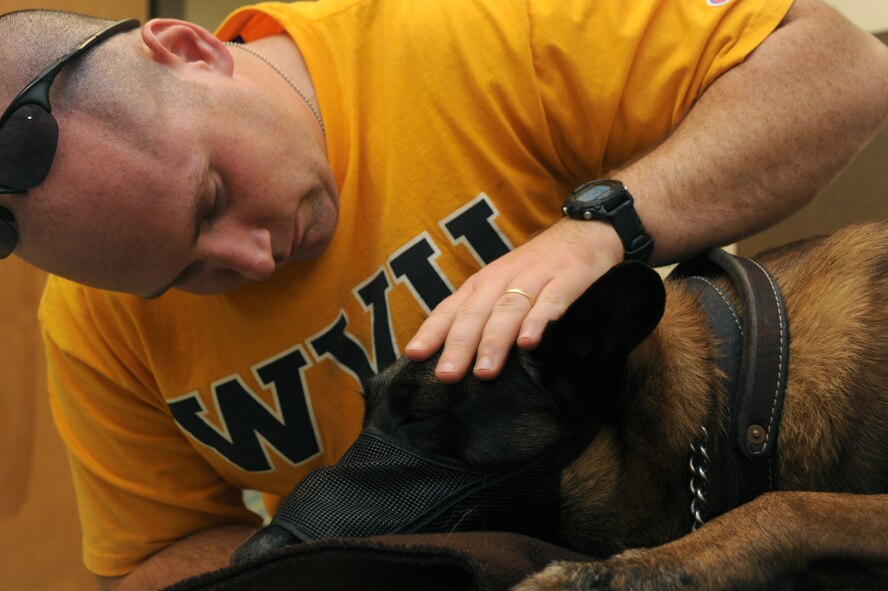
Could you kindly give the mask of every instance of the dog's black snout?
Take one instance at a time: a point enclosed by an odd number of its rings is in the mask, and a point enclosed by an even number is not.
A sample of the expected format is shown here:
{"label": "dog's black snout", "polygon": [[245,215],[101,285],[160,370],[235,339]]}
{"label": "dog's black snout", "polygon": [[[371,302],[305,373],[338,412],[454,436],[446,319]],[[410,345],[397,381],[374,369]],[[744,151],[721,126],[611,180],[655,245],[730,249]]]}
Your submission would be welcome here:
{"label": "dog's black snout", "polygon": [[289,545],[295,544],[299,542],[298,538],[286,530],[274,524],[271,524],[255,532],[248,540],[235,550],[230,559],[230,564],[233,566],[246,562],[252,559],[261,557],[273,550]]}

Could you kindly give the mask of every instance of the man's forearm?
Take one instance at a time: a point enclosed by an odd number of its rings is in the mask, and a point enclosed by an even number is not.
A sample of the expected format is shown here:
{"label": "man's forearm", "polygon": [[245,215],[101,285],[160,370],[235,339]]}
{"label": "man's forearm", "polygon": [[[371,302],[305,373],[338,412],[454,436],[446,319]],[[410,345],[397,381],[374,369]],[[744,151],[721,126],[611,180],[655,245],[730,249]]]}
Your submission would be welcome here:
{"label": "man's forearm", "polygon": [[178,541],[149,558],[128,575],[121,577],[99,577],[99,587],[104,590],[115,591],[126,591],[155,590],[197,574],[214,570],[227,566],[231,554],[255,529],[251,527],[238,525],[219,528],[198,533]]}
{"label": "man's forearm", "polygon": [[636,197],[639,214],[656,241],[655,262],[674,262],[710,245],[729,243],[775,223],[808,202],[843,169],[888,118],[888,50],[880,41],[856,28],[829,7],[813,0],[797,0],[783,24],[742,64],[725,73],[709,87],[685,119],[660,146],[613,176],[624,181]]}

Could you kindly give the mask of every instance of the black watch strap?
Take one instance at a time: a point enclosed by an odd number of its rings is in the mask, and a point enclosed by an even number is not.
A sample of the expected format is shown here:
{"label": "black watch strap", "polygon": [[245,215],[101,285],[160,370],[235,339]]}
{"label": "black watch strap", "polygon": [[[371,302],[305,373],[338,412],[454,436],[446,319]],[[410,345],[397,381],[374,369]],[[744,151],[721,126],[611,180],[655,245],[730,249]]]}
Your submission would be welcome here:
{"label": "black watch strap", "polygon": [[625,260],[639,260],[647,263],[654,248],[653,239],[646,231],[634,207],[634,200],[628,190],[620,181],[607,179],[590,181],[579,186],[570,193],[563,206],[563,214],[574,219],[585,220],[598,220],[610,222],[623,243]]}

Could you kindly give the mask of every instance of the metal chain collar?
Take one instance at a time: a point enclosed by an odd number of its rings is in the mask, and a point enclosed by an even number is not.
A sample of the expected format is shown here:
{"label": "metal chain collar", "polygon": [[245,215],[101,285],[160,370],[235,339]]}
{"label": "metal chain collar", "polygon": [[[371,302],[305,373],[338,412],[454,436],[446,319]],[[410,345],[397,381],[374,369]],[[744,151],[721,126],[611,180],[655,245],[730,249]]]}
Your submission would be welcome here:
{"label": "metal chain collar", "polygon": [[709,481],[707,473],[710,465],[710,460],[708,451],[709,443],[709,433],[705,426],[701,426],[701,436],[696,444],[691,445],[691,456],[689,462],[689,470],[691,474],[689,486],[692,497],[690,505],[690,510],[693,520],[691,531],[695,531],[706,522],[709,516],[709,505],[707,499],[707,495],[709,491]]}

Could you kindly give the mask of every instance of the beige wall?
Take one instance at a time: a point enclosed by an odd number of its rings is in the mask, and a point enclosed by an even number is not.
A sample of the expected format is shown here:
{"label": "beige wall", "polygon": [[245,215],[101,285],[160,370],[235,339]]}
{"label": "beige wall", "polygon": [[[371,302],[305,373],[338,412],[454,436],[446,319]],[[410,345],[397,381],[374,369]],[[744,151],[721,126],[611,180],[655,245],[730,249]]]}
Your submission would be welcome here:
{"label": "beige wall", "polygon": [[884,0],[825,0],[827,3],[832,5],[860,27],[871,32],[879,32],[888,31],[888,1]]}

